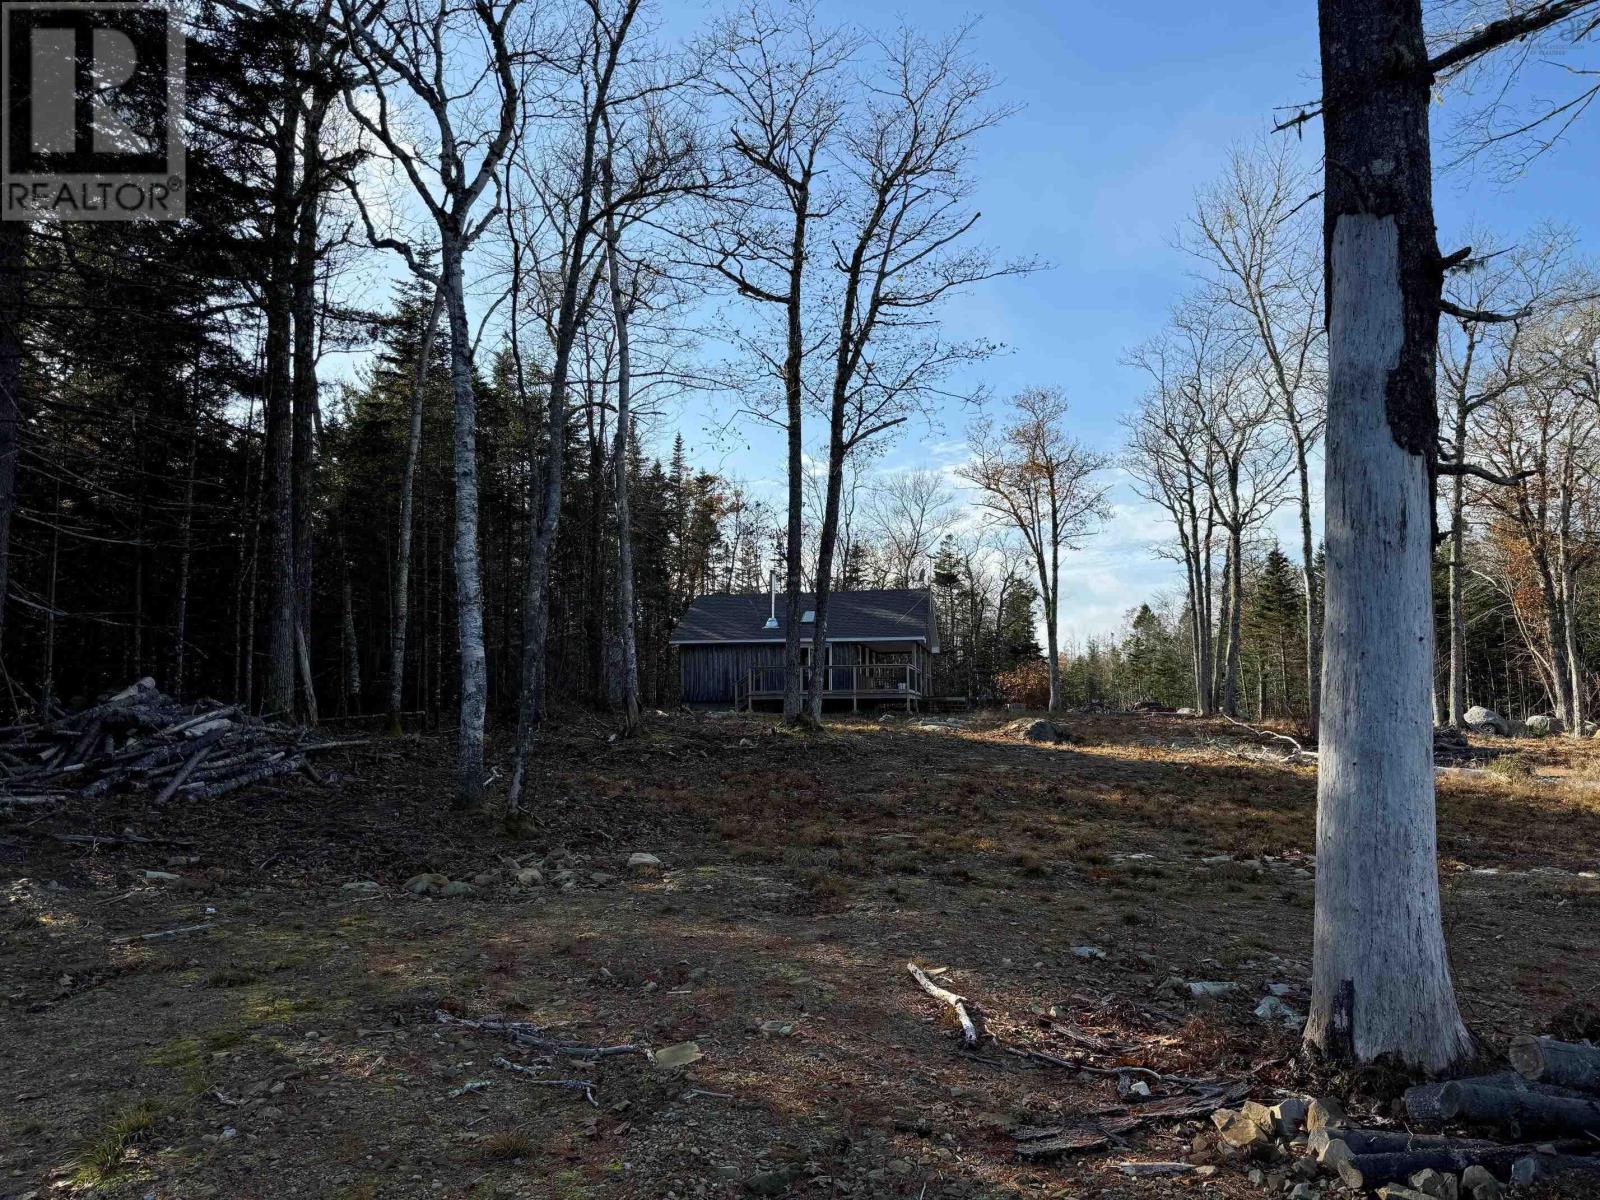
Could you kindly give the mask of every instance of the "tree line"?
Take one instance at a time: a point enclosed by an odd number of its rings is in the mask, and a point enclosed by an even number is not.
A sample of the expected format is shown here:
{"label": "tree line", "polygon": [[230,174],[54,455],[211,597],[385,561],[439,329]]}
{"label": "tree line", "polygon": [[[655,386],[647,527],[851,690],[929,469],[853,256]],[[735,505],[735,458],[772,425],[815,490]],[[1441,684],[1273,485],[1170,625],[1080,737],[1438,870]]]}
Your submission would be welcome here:
{"label": "tree line", "polygon": [[[492,710],[516,722],[509,806],[517,812],[537,730],[554,706],[572,701],[608,706],[631,735],[644,708],[673,698],[666,632],[699,591],[766,588],[775,569],[793,607],[809,586],[821,639],[831,590],[874,581],[927,587],[944,530],[917,513],[917,477],[876,489],[873,512],[853,513],[858,465],[961,384],[955,374],[997,347],[947,334],[941,313],[975,285],[1038,265],[995,257],[979,241],[970,166],[974,144],[1008,115],[962,29],[861,31],[827,24],[806,4],[750,2],[710,15],[690,38],[668,39],[643,0],[206,0],[188,9],[188,216],[173,223],[6,223],[0,317],[0,566],[7,596],[0,644],[12,708],[46,711],[122,679],[153,673],[175,692],[221,694],[261,713],[310,722],[360,712],[455,721],[460,804],[484,799],[484,728]],[[647,449],[687,403],[705,396],[780,432],[788,449],[783,503],[774,514],[738,480],[691,468],[681,441],[670,455]],[[964,576],[972,641],[1011,641],[1023,587],[986,556]],[[818,714],[797,665],[784,708],[791,721]],[[790,660],[800,663],[798,613],[791,613]]]}

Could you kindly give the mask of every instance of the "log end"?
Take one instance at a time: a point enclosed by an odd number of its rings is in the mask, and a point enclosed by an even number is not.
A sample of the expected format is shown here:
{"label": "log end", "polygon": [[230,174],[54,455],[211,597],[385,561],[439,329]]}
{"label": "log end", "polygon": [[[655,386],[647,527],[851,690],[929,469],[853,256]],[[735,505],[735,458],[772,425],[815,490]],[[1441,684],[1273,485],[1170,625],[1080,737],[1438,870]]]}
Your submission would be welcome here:
{"label": "log end", "polygon": [[1531,1081],[1538,1081],[1544,1072],[1545,1064],[1541,1038],[1525,1034],[1514,1038],[1510,1045],[1508,1056],[1513,1068],[1525,1078]]}

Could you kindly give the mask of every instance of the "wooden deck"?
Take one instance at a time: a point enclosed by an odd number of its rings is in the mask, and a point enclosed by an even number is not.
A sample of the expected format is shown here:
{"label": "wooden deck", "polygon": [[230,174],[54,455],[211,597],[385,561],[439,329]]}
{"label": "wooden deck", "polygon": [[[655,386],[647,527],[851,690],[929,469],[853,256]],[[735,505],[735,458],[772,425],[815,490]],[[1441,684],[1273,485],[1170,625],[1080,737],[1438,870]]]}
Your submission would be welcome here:
{"label": "wooden deck", "polygon": [[[853,664],[820,668],[823,679],[822,700],[849,701],[853,710],[859,710],[861,701],[903,703],[908,711],[915,711],[923,698],[923,672],[919,667],[907,664]],[[781,700],[785,691],[786,667],[753,667],[740,682],[736,690],[736,708],[751,710],[757,701]],[[802,668],[801,691],[808,693],[818,669]]]}

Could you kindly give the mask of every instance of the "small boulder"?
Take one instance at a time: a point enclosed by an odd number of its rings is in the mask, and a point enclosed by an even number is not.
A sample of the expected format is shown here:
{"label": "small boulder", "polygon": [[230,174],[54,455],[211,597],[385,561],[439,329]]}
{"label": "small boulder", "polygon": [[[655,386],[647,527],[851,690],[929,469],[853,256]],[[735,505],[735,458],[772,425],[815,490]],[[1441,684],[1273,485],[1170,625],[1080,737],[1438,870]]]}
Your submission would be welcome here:
{"label": "small boulder", "polygon": [[1409,1179],[1410,1186],[1435,1200],[1458,1200],[1459,1192],[1458,1181],[1454,1174],[1442,1172],[1431,1167],[1414,1173]]}
{"label": "small boulder", "polygon": [[1536,714],[1526,718],[1523,723],[1524,732],[1530,737],[1546,737],[1561,731],[1561,722],[1552,716],[1540,714]]}
{"label": "small boulder", "polygon": [[466,897],[474,895],[476,890],[472,884],[464,881],[448,881],[438,894],[449,898]]}
{"label": "small boulder", "polygon": [[1296,1029],[1302,1026],[1305,1018],[1301,1013],[1274,995],[1268,995],[1262,999],[1253,1011],[1254,1016],[1260,1020],[1276,1024],[1289,1029]]}
{"label": "small boulder", "polygon": [[1262,1149],[1271,1144],[1271,1139],[1262,1125],[1240,1111],[1220,1109],[1211,1116],[1217,1127],[1219,1138],[1226,1144],[1240,1150],[1251,1151]]}
{"label": "small boulder", "polygon": [[176,884],[181,882],[182,876],[171,872],[156,870],[144,870],[139,873],[141,878],[147,882],[167,884]]}
{"label": "small boulder", "polygon": [[1348,1119],[1342,1106],[1337,1100],[1330,1098],[1316,1098],[1311,1101],[1308,1107],[1306,1119],[1306,1127],[1309,1131],[1342,1129],[1348,1127]]}
{"label": "small boulder", "polygon": [[1474,1164],[1463,1171],[1460,1177],[1460,1189],[1473,1200],[1498,1200],[1502,1193],[1502,1186],[1498,1180],[1488,1169],[1481,1165]]}
{"label": "small boulder", "polygon": [[652,876],[660,873],[662,869],[662,862],[655,854],[642,852],[635,852],[630,855],[626,864],[629,871],[638,875]]}
{"label": "small boulder", "polygon": [[1269,1111],[1276,1130],[1281,1136],[1292,1139],[1304,1130],[1308,1109],[1307,1102],[1298,1098],[1291,1098],[1271,1107]]}
{"label": "small boulder", "polygon": [[436,873],[424,873],[411,877],[403,886],[406,891],[419,896],[442,894],[446,888],[451,882],[447,876]]}
{"label": "small boulder", "polygon": [[1055,722],[1041,719],[1031,721],[1017,722],[1013,727],[1018,737],[1029,742],[1044,743],[1063,743],[1071,740],[1070,735],[1065,727]]}
{"label": "small boulder", "polygon": [[1509,734],[1510,728],[1506,720],[1493,710],[1482,706],[1471,706],[1464,715],[1464,721],[1470,731],[1479,734],[1494,734],[1505,736]]}
{"label": "small boulder", "polygon": [[518,870],[514,876],[516,884],[521,887],[534,887],[542,885],[544,881],[544,874],[539,868],[530,866]]}
{"label": "small boulder", "polygon": [[1187,983],[1187,988],[1191,997],[1197,999],[1206,1000],[1215,999],[1237,990],[1240,985],[1233,981],[1192,981]]}
{"label": "small boulder", "polygon": [[377,882],[372,880],[358,880],[347,882],[341,885],[341,890],[349,892],[375,892],[379,890],[381,885]]}
{"label": "small boulder", "polygon": [[1421,1192],[1406,1185],[1392,1182],[1381,1186],[1377,1192],[1378,1200],[1430,1200],[1428,1194]]}

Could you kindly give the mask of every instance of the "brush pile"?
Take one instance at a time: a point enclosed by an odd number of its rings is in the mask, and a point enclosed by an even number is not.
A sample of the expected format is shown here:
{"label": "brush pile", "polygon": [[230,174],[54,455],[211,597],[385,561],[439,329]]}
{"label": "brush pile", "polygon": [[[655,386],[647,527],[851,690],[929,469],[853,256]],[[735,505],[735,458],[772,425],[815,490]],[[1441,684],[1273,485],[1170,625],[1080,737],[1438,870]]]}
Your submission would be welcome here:
{"label": "brush pile", "polygon": [[210,799],[270,778],[300,771],[317,778],[307,758],[312,753],[356,745],[362,742],[315,740],[309,731],[251,718],[238,707],[211,701],[182,703],[160,692],[152,679],[145,678],[92,706],[49,721],[0,728],[0,811],[53,807],[70,798],[92,799],[139,790],[155,792],[157,801]]}
{"label": "brush pile", "polygon": [[1514,1071],[1415,1086],[1406,1091],[1397,1123],[1363,1127],[1348,1118],[1336,1101],[1295,1099],[1270,1107],[1253,1102],[1213,1113],[1217,1152],[1251,1163],[1250,1179],[1298,1200],[1313,1200],[1338,1190],[1376,1193],[1381,1200],[1499,1200],[1506,1188],[1560,1180],[1575,1184],[1587,1196],[1600,1191],[1600,1047],[1526,1035],[1515,1040],[1509,1050]]}

